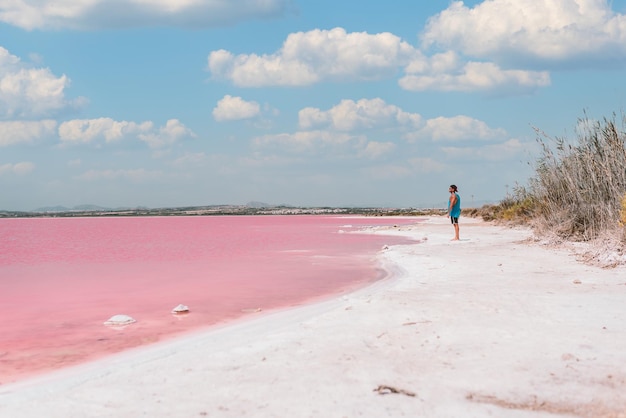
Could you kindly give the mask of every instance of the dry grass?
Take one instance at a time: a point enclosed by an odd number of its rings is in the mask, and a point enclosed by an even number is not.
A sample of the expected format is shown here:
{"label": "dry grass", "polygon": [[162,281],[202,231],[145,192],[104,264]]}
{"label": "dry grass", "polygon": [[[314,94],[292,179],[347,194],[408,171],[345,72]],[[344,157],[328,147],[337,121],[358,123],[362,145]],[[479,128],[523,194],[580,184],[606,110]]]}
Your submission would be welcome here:
{"label": "dry grass", "polygon": [[626,119],[623,115],[621,130],[613,117],[600,122],[586,119],[579,120],[577,142],[573,144],[563,138],[552,138],[537,130],[543,153],[538,160],[535,174],[524,193],[532,198],[534,205],[534,226],[540,233],[542,229],[555,233],[564,239],[586,241],[596,238],[610,230],[622,228],[619,224],[622,201],[626,192],[626,136],[624,129]]}
{"label": "dry grass", "polygon": [[620,226],[622,227],[626,227],[626,195],[625,193],[621,201],[620,216]]}
{"label": "dry grass", "polygon": [[529,224],[537,236],[554,241],[588,243],[586,257],[591,260],[610,259],[612,264],[622,264],[626,248],[626,115],[622,115],[620,125],[614,114],[612,119],[592,121],[587,118],[579,120],[576,142],[558,137],[550,137],[542,131],[536,129],[542,152],[536,162],[535,175],[530,179],[527,187],[516,187],[512,195],[507,197],[499,204],[481,208],[472,215],[488,220]]}

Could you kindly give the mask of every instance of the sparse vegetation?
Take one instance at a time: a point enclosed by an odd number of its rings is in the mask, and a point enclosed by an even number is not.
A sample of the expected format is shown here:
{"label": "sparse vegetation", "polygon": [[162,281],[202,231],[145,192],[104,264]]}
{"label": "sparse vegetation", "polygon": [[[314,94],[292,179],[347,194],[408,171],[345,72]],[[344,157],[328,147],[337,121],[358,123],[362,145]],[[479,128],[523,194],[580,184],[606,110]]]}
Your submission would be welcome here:
{"label": "sparse vegetation", "polygon": [[620,224],[622,227],[626,227],[626,194],[625,194],[621,201],[620,218]]}
{"label": "sparse vegetation", "polygon": [[[535,201],[535,218],[539,227],[555,233],[562,238],[586,241],[596,238],[619,227],[620,211],[623,197],[626,193],[626,136],[624,129],[626,117],[622,117],[622,130],[618,129],[614,116],[612,120],[606,119],[602,122],[594,122],[584,119],[579,121],[578,144],[571,144],[561,138],[552,139],[539,131],[543,154],[539,160],[535,176],[529,184],[529,193]],[[550,142],[554,143],[555,147],[550,147]]]}
{"label": "sparse vegetation", "polygon": [[[542,152],[536,163],[535,175],[530,180],[527,187],[516,187],[512,196],[507,196],[499,205],[484,211],[483,219],[528,223],[538,236],[564,241],[574,242],[601,243],[602,252],[612,252],[623,258],[626,247],[626,115],[622,115],[621,123],[614,114],[612,119],[593,121],[586,118],[578,120],[577,143],[572,143],[562,137],[550,137],[540,130],[536,129]],[[594,258],[600,257],[597,253]]]}

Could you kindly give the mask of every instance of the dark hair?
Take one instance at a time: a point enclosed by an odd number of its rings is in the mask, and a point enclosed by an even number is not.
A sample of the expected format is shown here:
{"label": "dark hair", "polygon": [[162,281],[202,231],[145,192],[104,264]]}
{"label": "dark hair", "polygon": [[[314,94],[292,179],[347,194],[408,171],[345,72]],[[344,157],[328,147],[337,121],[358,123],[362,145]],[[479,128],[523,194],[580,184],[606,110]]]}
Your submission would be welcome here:
{"label": "dark hair", "polygon": [[458,189],[456,185],[452,184],[451,186],[450,184],[450,188],[452,188],[456,193],[458,190]]}

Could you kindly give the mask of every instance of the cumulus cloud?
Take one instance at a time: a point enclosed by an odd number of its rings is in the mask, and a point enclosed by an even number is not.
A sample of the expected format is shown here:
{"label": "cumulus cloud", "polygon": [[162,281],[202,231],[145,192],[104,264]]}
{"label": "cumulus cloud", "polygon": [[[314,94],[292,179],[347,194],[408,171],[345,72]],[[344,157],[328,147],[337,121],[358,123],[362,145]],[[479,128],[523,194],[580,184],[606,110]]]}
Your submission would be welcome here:
{"label": "cumulus cloud", "polygon": [[54,115],[68,108],[80,106],[85,99],[81,98],[72,101],[65,99],[65,90],[69,85],[70,81],[65,75],[55,76],[48,68],[34,68],[21,61],[20,57],[10,54],[7,49],[0,47],[0,119],[32,119]]}
{"label": "cumulus cloud", "polygon": [[32,143],[41,138],[50,137],[56,134],[56,129],[57,123],[53,120],[43,120],[41,121],[10,121],[0,122],[0,147],[18,144],[25,144]]}
{"label": "cumulus cloud", "polygon": [[[406,112],[396,106],[385,103],[382,99],[362,99],[357,101],[344,100],[326,111],[315,108],[303,108],[299,114],[299,125],[302,130],[297,132],[261,136],[254,139],[253,144],[257,150],[275,150],[294,155],[320,155],[376,159],[392,153],[401,146],[401,142],[374,140],[378,136],[402,139],[409,142],[423,141],[447,144],[456,142],[473,143],[481,142],[500,143],[509,139],[507,132],[500,128],[493,128],[483,121],[463,115],[451,117],[439,117],[425,120],[418,114]],[[442,169],[434,161],[422,160],[423,170],[434,171]]]}
{"label": "cumulus cloud", "polygon": [[176,119],[169,120],[164,127],[155,130],[152,122],[145,122],[139,123],[124,121],[116,121],[110,118],[100,118],[96,119],[73,120],[62,123],[59,127],[59,138],[63,144],[110,143],[125,140],[138,139],[145,142],[152,148],[158,148],[175,142],[186,137],[195,137],[195,134]]}
{"label": "cumulus cloud", "polygon": [[31,172],[35,169],[35,164],[28,162],[21,162],[13,164],[9,163],[0,165],[0,175],[11,174],[19,175],[23,175],[27,174]]}
{"label": "cumulus cloud", "polygon": [[[549,69],[564,63],[601,66],[626,64],[626,15],[613,12],[607,0],[488,0],[469,8],[460,1],[452,2],[449,7],[429,20],[421,36],[421,48],[416,48],[391,33],[370,34],[363,32],[348,33],[342,28],[293,33],[289,35],[279,50],[270,54],[234,54],[226,50],[215,50],[208,55],[208,68],[214,79],[225,79],[240,87],[279,86],[302,86],[331,81],[366,81],[392,77],[401,69],[406,74],[398,81],[401,88],[411,91],[429,91],[496,92],[500,94],[526,94],[551,84]],[[434,49],[434,56],[425,54]]]}
{"label": "cumulus cloud", "polygon": [[[273,135],[266,135],[254,138],[253,145],[257,151],[255,161],[261,161],[277,163],[273,156],[261,155],[268,152],[274,151],[288,154],[292,156],[323,156],[324,158],[355,159],[365,158],[370,159],[377,159],[394,151],[397,146],[392,142],[369,141],[365,136],[329,131],[316,130],[312,131],[303,131]],[[294,162],[291,157],[279,156],[281,163]]]}
{"label": "cumulus cloud", "polygon": [[110,118],[99,118],[97,119],[78,119],[65,122],[59,126],[59,136],[62,143],[70,144],[91,143],[98,141],[103,141],[107,143],[118,141],[130,137],[134,137],[143,132],[148,132],[152,130],[153,126],[151,122],[145,122],[138,124],[134,122],[120,121],[116,121]]}
{"label": "cumulus cloud", "polygon": [[367,158],[374,159],[378,158],[395,150],[396,146],[393,142],[383,142],[371,141],[367,143],[365,148],[361,151],[360,155]]}
{"label": "cumulus cloud", "polygon": [[424,47],[433,47],[458,51],[467,56],[490,59],[495,62],[522,65],[530,59],[544,64],[557,61],[583,61],[588,64],[605,65],[607,60],[619,60],[623,63],[626,50],[626,16],[612,11],[610,4],[605,0],[492,0],[481,2],[472,8],[465,6],[462,1],[454,1],[448,8],[429,20],[421,37]]}
{"label": "cumulus cloud", "polygon": [[16,1],[0,1],[0,21],[28,30],[41,29],[67,29],[92,30],[96,28],[107,28],[161,26],[204,28],[224,26],[251,19],[267,19],[285,15],[291,9],[291,0],[167,0],[118,0],[114,2],[107,0],[18,0]]}
{"label": "cumulus cloud", "polygon": [[153,132],[147,133],[141,133],[138,135],[139,139],[147,143],[152,148],[160,148],[169,145],[171,145],[185,138],[195,138],[196,134],[185,126],[177,119],[171,119],[166,122],[166,125]]}
{"label": "cumulus cloud", "polygon": [[370,34],[363,32],[348,33],[342,28],[335,28],[331,30],[315,30],[290,34],[279,51],[273,54],[264,55],[248,54],[235,55],[225,50],[212,51],[208,58],[208,68],[214,78],[231,80],[235,85],[244,87],[275,86],[301,86],[313,84],[321,81],[354,80],[374,80],[393,75],[399,67],[408,64],[418,52],[410,45],[391,33]]}
{"label": "cumulus cloud", "polygon": [[384,100],[377,98],[375,99],[361,99],[357,101],[349,100],[343,100],[337,105],[327,111],[323,111],[317,108],[304,108],[299,113],[299,124],[301,129],[308,129],[322,127],[330,127],[335,130],[348,131],[363,129],[405,126],[416,127],[421,123],[421,115],[405,112],[396,106],[387,104]]}
{"label": "cumulus cloud", "polygon": [[251,54],[236,55],[226,50],[211,51],[208,58],[208,68],[214,79],[228,80],[239,87],[284,86],[302,86],[331,81],[369,81],[392,77],[404,68],[405,76],[398,81],[401,88],[411,91],[490,91],[497,90],[508,93],[527,93],[550,84],[549,72],[504,68],[493,62],[468,61],[451,48],[448,52],[428,56],[391,33],[370,34],[363,32],[347,33],[342,27],[329,30],[315,30],[290,34],[277,52],[263,55]]}
{"label": "cumulus cloud", "polygon": [[260,113],[260,106],[257,102],[244,100],[240,97],[234,97],[226,94],[217,104],[212,113],[215,120],[220,121],[239,120],[252,118],[256,116]]}
{"label": "cumulus cloud", "polygon": [[489,127],[485,122],[463,115],[452,117],[439,117],[427,120],[424,126],[419,130],[404,137],[410,141],[429,139],[435,141],[468,141],[472,140],[485,141],[492,141],[503,140],[507,135],[505,130],[498,128],[494,129]]}
{"label": "cumulus cloud", "polygon": [[399,84],[403,89],[411,91],[426,91],[430,90],[447,91],[492,91],[496,89],[500,92],[530,92],[540,87],[545,87],[551,84],[550,74],[546,71],[506,70],[493,63],[483,62],[469,62],[465,63],[456,58],[450,58],[455,53],[440,54],[450,60],[439,63],[436,56],[430,64],[409,65],[406,70],[407,75],[399,79]]}

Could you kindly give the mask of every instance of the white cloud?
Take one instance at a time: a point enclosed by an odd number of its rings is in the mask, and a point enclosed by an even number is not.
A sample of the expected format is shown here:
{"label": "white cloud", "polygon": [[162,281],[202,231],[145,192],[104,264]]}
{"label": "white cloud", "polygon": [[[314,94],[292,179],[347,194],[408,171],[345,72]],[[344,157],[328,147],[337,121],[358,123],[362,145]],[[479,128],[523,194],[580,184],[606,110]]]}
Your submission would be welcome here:
{"label": "white cloud", "polygon": [[65,100],[65,89],[69,86],[70,80],[64,75],[57,77],[48,68],[32,68],[21,61],[19,57],[10,54],[8,50],[0,46],[0,118],[21,119],[37,118],[50,116],[71,107],[83,105],[84,99],[80,98],[73,101]]}
{"label": "white cloud", "polygon": [[145,122],[138,124],[134,122],[120,121],[116,121],[110,118],[97,118],[99,119],[73,120],[62,123],[59,127],[59,136],[61,141],[67,144],[90,143],[98,141],[103,141],[108,143],[130,138],[134,137],[143,132],[150,132],[153,127],[152,122]]}
{"label": "white cloud", "polygon": [[[551,85],[550,74],[546,71],[504,70],[494,63],[480,62],[472,62],[464,63],[457,59],[438,62],[435,56],[431,65],[425,65],[421,62],[417,65],[409,65],[406,70],[407,75],[399,80],[399,84],[403,89],[411,91],[426,91],[430,90],[441,91],[488,91],[529,92],[541,87],[545,87]],[[451,58],[451,53],[439,55],[442,57]]]}
{"label": "white cloud", "polygon": [[626,50],[626,16],[612,11],[609,3],[605,0],[491,0],[482,2],[471,8],[467,7],[460,1],[455,1],[445,10],[430,19],[421,37],[424,47],[432,46],[459,51],[468,56],[484,58],[502,63],[507,62],[519,65],[530,59],[545,63],[567,60],[583,60],[589,64],[603,65],[608,60],[619,60],[623,63]]}
{"label": "white cloud", "polygon": [[56,134],[56,121],[52,120],[43,120],[41,121],[12,121],[0,122],[0,147],[17,144],[30,143],[42,138],[49,137]]}
{"label": "white cloud", "polygon": [[125,140],[138,139],[145,142],[152,148],[157,148],[174,143],[186,137],[195,137],[194,133],[187,128],[176,119],[168,120],[165,126],[155,130],[152,122],[145,122],[139,123],[124,121],[116,121],[110,118],[100,118],[84,120],[73,120],[62,123],[59,127],[59,136],[62,143],[67,144],[82,144],[102,142],[109,143]]}
{"label": "white cloud", "polygon": [[218,121],[239,120],[252,118],[260,114],[260,106],[257,102],[244,100],[240,97],[234,97],[226,94],[217,104],[212,113],[215,120]]}
{"label": "white cloud", "polygon": [[35,169],[35,164],[28,162],[20,162],[13,164],[9,163],[0,165],[0,175],[10,174],[23,175],[27,174],[31,172]]}
{"label": "white cloud", "polygon": [[253,87],[273,85],[292,86],[302,86],[328,80],[332,81],[371,80],[392,76],[398,68],[407,64],[419,53],[410,45],[391,33],[370,34],[363,32],[348,33],[342,28],[335,28],[331,30],[315,30],[290,34],[279,51],[270,55],[243,54],[235,56],[228,51],[220,50],[211,52],[208,58],[208,68],[214,78],[231,80],[237,86]]}
{"label": "white cloud", "polygon": [[[299,126],[303,130],[293,133],[260,136],[254,139],[253,144],[258,151],[265,152],[269,150],[294,155],[321,155],[331,158],[362,158],[377,159],[396,151],[402,143],[398,144],[392,141],[378,141],[376,137],[401,138],[409,142],[423,141],[448,143],[459,142],[472,143],[488,141],[494,143],[506,141],[509,137],[506,131],[500,128],[491,128],[483,121],[462,115],[451,117],[441,117],[425,120],[420,115],[406,112],[396,106],[387,104],[381,99],[362,99],[357,101],[343,100],[337,105],[325,111],[315,108],[304,108],[299,113]],[[443,169],[434,160],[413,160],[423,166],[418,169],[430,172]]]}
{"label": "white cloud", "polygon": [[[331,131],[317,130],[315,131],[303,131],[274,135],[266,135],[255,138],[253,144],[256,149],[265,152],[273,150],[283,154],[315,156],[324,156],[324,158],[361,158],[376,159],[395,150],[397,146],[391,142],[368,141],[364,135],[355,135]],[[273,156],[268,157],[257,152],[254,160],[271,161],[276,164]],[[281,161],[293,161],[292,159],[280,156]]]}
{"label": "white cloud", "polygon": [[163,173],[159,171],[153,171],[142,169],[121,169],[117,170],[90,170],[77,177],[78,179],[88,181],[111,180],[128,180],[134,182],[142,182],[162,178]]}
{"label": "white cloud", "polygon": [[378,158],[395,150],[396,146],[393,142],[384,142],[370,141],[362,151],[359,155],[372,159]]}
{"label": "white cloud", "polygon": [[[428,57],[420,51],[391,33],[370,34],[363,32],[347,33],[342,27],[329,30],[315,30],[290,34],[279,51],[267,55],[247,54],[235,55],[225,50],[212,51],[208,58],[208,68],[214,79],[225,79],[240,87],[279,86],[304,86],[326,81],[368,81],[392,77],[403,67],[406,75],[398,82],[403,89],[411,91],[496,91],[509,93],[527,93],[550,84],[549,72],[504,68],[492,62],[468,62],[453,50]],[[315,114],[305,115],[312,119]]]}
{"label": "white cloud", "polygon": [[421,121],[421,115],[404,112],[396,106],[387,104],[380,98],[374,99],[362,99],[358,101],[344,100],[326,112],[316,108],[304,108],[299,113],[299,124],[302,129],[308,129],[328,126],[341,131],[350,131],[358,129],[366,129],[403,126],[414,127],[418,126]]}
{"label": "white cloud", "polygon": [[141,133],[138,135],[139,139],[147,143],[152,148],[158,148],[173,144],[185,138],[195,138],[196,134],[181,123],[176,119],[171,119],[167,121],[165,126],[160,128],[157,132]]}
{"label": "white cloud", "polygon": [[167,0],[118,0],[113,2],[109,0],[20,0],[12,1],[2,0],[0,4],[0,21],[29,30],[40,29],[59,29],[66,28],[91,30],[95,28],[142,27],[149,26],[169,26],[202,28],[223,26],[250,19],[261,19],[281,16],[288,12],[291,4],[290,0]]}
{"label": "white cloud", "polygon": [[505,130],[498,128],[495,129],[491,128],[484,122],[467,116],[459,115],[452,118],[440,117],[427,120],[424,127],[415,132],[405,136],[406,139],[410,141],[430,139],[434,141],[465,141],[469,140],[492,141],[501,140],[506,138],[507,134]]}

